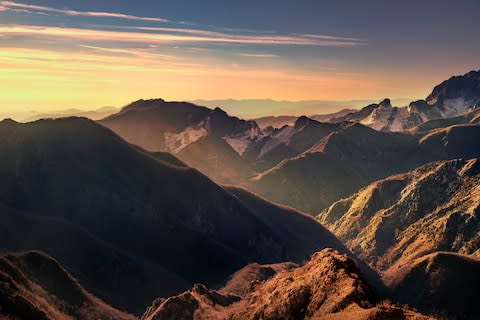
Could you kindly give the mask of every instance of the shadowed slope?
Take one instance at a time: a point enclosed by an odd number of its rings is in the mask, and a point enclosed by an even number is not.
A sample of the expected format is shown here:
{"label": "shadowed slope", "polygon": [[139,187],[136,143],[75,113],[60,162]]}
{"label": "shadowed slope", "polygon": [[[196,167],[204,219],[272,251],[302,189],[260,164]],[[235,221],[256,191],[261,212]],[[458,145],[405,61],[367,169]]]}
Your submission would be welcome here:
{"label": "shadowed slope", "polygon": [[4,255],[0,257],[0,317],[4,316],[13,319],[33,319],[46,320],[79,319],[91,320],[102,319],[125,319],[135,319],[134,317],[116,310],[97,299],[84,290],[55,260],[40,252],[31,251],[25,253]]}
{"label": "shadowed slope", "polygon": [[[11,212],[7,209],[0,209],[0,252],[17,252],[36,249],[56,258],[89,292],[120,309],[129,311],[136,314],[143,312],[145,302],[162,295],[171,295],[191,287],[190,283],[177,275],[164,269],[160,265],[148,262],[133,255],[121,251],[107,243],[93,236],[83,229],[69,222],[55,218],[29,216]],[[135,295],[130,294],[137,291]]]}
{"label": "shadowed slope", "polygon": [[480,261],[458,254],[443,252],[438,252],[417,259],[400,269],[386,275],[387,283],[396,299],[400,302],[408,304],[423,311],[438,314],[441,318],[456,319],[479,319],[480,313],[478,306],[478,289],[480,285]]}
{"label": "shadowed slope", "polygon": [[177,155],[181,159],[190,166],[195,168],[202,172],[208,173],[208,176],[213,180],[219,183],[235,184],[239,184],[253,176],[253,171],[248,162],[241,157],[230,145],[221,138],[210,136],[206,136],[190,144],[181,150]]}
{"label": "shadowed slope", "polygon": [[[274,227],[266,222],[267,218],[253,206],[243,203],[241,199],[226,191],[195,170],[170,164],[130,145],[107,129],[87,119],[70,118],[22,124],[9,121],[0,123],[0,153],[4,155],[0,161],[0,202],[11,208],[36,216],[48,217],[67,221],[84,229],[97,238],[120,250],[131,254],[152,264],[173,272],[190,283],[201,282],[211,284],[222,283],[229,274],[250,262],[271,263],[288,260],[301,261],[317,250],[338,241],[319,224],[310,220],[311,239],[301,234],[305,231],[291,227],[297,219],[306,219],[294,211],[271,205],[269,214],[283,216]],[[283,236],[278,230],[288,229],[292,239]],[[344,253],[346,248],[333,246]]]}

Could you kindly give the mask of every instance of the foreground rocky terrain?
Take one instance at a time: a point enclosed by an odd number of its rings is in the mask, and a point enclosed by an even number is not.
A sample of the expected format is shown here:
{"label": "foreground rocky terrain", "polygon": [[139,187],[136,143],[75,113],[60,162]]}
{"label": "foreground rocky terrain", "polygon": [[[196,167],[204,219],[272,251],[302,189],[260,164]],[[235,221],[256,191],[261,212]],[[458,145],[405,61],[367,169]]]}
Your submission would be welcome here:
{"label": "foreground rocky terrain", "polygon": [[314,255],[304,266],[288,270],[281,271],[268,280],[262,278],[250,282],[250,288],[240,295],[225,294],[209,289],[202,285],[195,285],[192,290],[177,296],[166,299],[158,299],[147,310],[141,319],[150,320],[179,319],[183,320],[198,319],[263,319],[267,320],[282,319],[290,320],[315,319],[431,319],[418,313],[388,304],[379,304],[378,299],[372,290],[359,273],[354,261],[330,249],[326,249]]}

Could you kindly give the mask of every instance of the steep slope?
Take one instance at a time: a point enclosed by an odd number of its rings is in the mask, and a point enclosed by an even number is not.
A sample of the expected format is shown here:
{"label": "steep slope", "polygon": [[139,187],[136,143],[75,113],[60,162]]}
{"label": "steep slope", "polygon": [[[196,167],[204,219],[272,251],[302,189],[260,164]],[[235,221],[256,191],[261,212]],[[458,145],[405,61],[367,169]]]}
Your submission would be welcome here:
{"label": "steep slope", "polygon": [[376,306],[377,299],[372,291],[362,278],[353,260],[339,254],[330,249],[326,249],[314,255],[304,266],[288,271],[281,272],[269,280],[253,282],[249,292],[242,297],[225,294],[210,290],[202,285],[197,285],[190,291],[174,297],[156,300],[147,310],[142,319],[147,320],[156,320],[171,319],[173,314],[182,319],[232,319],[272,319],[298,320],[305,319],[428,319],[427,317],[389,305]]}
{"label": "steep slope", "polygon": [[474,125],[460,125],[430,132],[424,135],[416,134],[385,133],[374,130],[359,124],[345,125],[339,130],[333,132],[324,138],[316,145],[299,156],[283,161],[273,168],[264,172],[253,179],[248,187],[267,199],[292,206],[301,210],[316,214],[337,200],[347,196],[377,179],[401,172],[407,171],[429,162],[443,159],[466,158],[476,157],[480,155],[480,147],[477,142],[480,137],[480,126]]}
{"label": "steep slope", "polygon": [[[200,282],[215,284],[224,281],[229,274],[250,262],[271,263],[282,261],[301,261],[312,253],[328,245],[346,252],[340,242],[318,223],[308,220],[310,239],[303,235],[304,230],[291,226],[306,218],[296,212],[270,204],[268,212],[259,211],[255,206],[226,191],[198,172],[187,167],[169,164],[127,143],[107,129],[87,119],[70,118],[66,119],[40,121],[28,124],[21,124],[10,121],[0,122],[0,175],[0,202],[15,212],[21,211],[31,216],[52,218],[69,222],[86,230],[95,237],[124,252],[169,271],[191,283]],[[273,227],[267,223],[268,215],[283,216]],[[280,232],[281,228],[288,230],[295,240],[286,237]],[[253,200],[264,203],[252,195]]]}
{"label": "steep slope", "polygon": [[265,281],[272,278],[277,274],[281,272],[290,272],[299,265],[289,262],[284,263],[266,265],[261,265],[257,263],[253,263],[246,266],[233,274],[228,281],[219,291],[222,295],[235,295],[241,297],[243,297],[248,294],[252,287],[256,283]]}
{"label": "steep slope", "polygon": [[419,139],[419,147],[429,152],[434,159],[449,159],[457,157],[470,158],[480,156],[480,146],[478,142],[480,138],[480,126],[471,124],[467,125],[459,125],[433,130],[429,132]]}
{"label": "steep slope", "polygon": [[461,76],[454,76],[438,85],[434,88],[431,94],[426,99],[426,103],[437,108],[441,112],[443,117],[452,117],[466,112],[471,109],[479,106],[480,98],[480,70],[478,71],[471,71]]}
{"label": "steep slope", "polygon": [[449,118],[441,118],[427,121],[419,125],[408,130],[410,132],[416,133],[421,132],[426,132],[430,131],[434,129],[439,129],[444,128],[455,125],[468,124],[480,124],[480,109],[475,109],[460,116]]}
{"label": "steep slope", "polygon": [[254,171],[248,162],[237,153],[227,142],[220,138],[211,136],[205,136],[183,148],[177,155],[182,160],[188,165],[208,174],[211,179],[219,183],[230,184],[238,184],[250,178],[254,175]]}
{"label": "steep slope", "polygon": [[393,272],[422,255],[441,250],[478,255],[480,247],[480,225],[478,221],[480,198],[480,162],[477,158],[469,160],[453,160],[430,163],[415,170],[374,182],[353,196],[336,202],[326,210],[319,214],[318,219],[344,241],[351,250],[359,254],[382,271],[391,268],[389,272]]}
{"label": "steep slope", "polygon": [[382,133],[359,124],[350,124],[343,125],[339,130],[330,133],[314,146],[299,156],[283,161],[273,168],[264,172],[251,181],[249,188],[267,199],[280,203],[286,204],[307,212],[318,212],[340,198],[348,195],[357,190],[362,186],[378,178],[406,168],[417,160],[413,158],[418,152],[418,146],[415,137],[408,135]]}
{"label": "steep slope", "polygon": [[[229,183],[236,181],[237,177],[248,178],[251,173],[247,163],[241,160],[241,156],[250,145],[263,137],[262,132],[255,122],[242,120],[235,117],[231,117],[219,108],[211,109],[184,102],[169,102],[159,99],[153,100],[139,100],[125,107],[118,113],[101,120],[101,124],[111,129],[127,141],[150,151],[164,151],[176,154],[189,164],[220,183]],[[222,168],[224,172],[218,171],[218,160],[219,156],[223,160],[234,159],[230,166]],[[207,148],[204,155],[203,148]]]}
{"label": "steep slope", "polygon": [[[145,303],[159,296],[175,294],[191,287],[191,283],[172,272],[165,270],[162,266],[144,260],[115,248],[111,245],[89,234],[86,230],[60,219],[24,215],[1,207],[0,212],[0,252],[18,252],[32,250],[40,250],[53,257],[73,275],[91,293],[121,310],[128,310],[135,314],[141,314],[144,310]],[[136,292],[135,296],[130,294]]]}
{"label": "steep slope", "polygon": [[480,284],[480,261],[463,255],[444,252],[438,252],[417,259],[402,268],[391,273],[387,278],[388,285],[397,300],[423,311],[436,314],[441,318],[450,319],[479,319],[480,313],[478,306],[478,288]]}
{"label": "steep slope", "polygon": [[253,164],[258,170],[262,171],[270,168],[283,160],[296,156],[307,150],[313,146],[324,137],[341,127],[344,124],[339,124],[321,123],[304,116],[300,116],[295,122],[293,126],[285,126],[279,129],[264,130],[266,137],[251,145],[244,154],[244,158]]}
{"label": "steep slope", "polygon": [[0,256],[0,317],[10,319],[35,319],[50,320],[73,319],[106,319],[125,319],[135,319],[135,317],[119,311],[107,305],[84,290],[73,277],[68,274],[54,259],[40,252],[31,251],[26,253],[4,255]]}

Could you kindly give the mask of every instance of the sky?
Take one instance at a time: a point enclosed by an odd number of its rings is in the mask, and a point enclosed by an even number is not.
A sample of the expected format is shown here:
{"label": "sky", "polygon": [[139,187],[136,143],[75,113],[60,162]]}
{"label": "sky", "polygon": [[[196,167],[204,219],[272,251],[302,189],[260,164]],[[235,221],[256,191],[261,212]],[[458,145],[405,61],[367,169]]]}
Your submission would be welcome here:
{"label": "sky", "polygon": [[0,111],[19,110],[50,110],[70,108],[90,109],[105,106],[120,106],[141,98],[163,98],[168,100],[224,99],[325,100],[353,100],[391,98],[424,99],[435,85],[449,77],[480,69],[480,20],[478,16],[480,1],[414,0],[397,1],[319,0],[255,0],[177,0],[173,1],[153,0],[124,1],[120,0],[74,0],[0,1]]}

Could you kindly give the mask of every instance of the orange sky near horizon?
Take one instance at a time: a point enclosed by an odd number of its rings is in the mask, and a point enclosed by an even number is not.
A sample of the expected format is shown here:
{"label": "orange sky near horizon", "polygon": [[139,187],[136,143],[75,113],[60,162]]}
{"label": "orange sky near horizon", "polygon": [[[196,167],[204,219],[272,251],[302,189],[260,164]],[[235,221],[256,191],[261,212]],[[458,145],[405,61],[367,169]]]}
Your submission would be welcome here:
{"label": "orange sky near horizon", "polygon": [[117,51],[113,50],[106,55],[104,49],[88,47],[86,51],[76,52],[64,52],[57,50],[5,48],[0,48],[0,81],[3,85],[0,89],[0,100],[4,110],[33,109],[40,111],[60,109],[72,107],[89,109],[102,106],[120,106],[141,98],[163,98],[167,100],[227,99],[324,100],[374,99],[384,97],[424,98],[437,79],[432,79],[432,83],[416,83],[413,79],[397,77],[393,82],[389,75],[344,73],[332,71],[320,73],[293,70],[287,66],[269,67],[252,67],[239,64],[227,64],[216,61],[183,61],[182,57],[164,56],[144,50]]}

